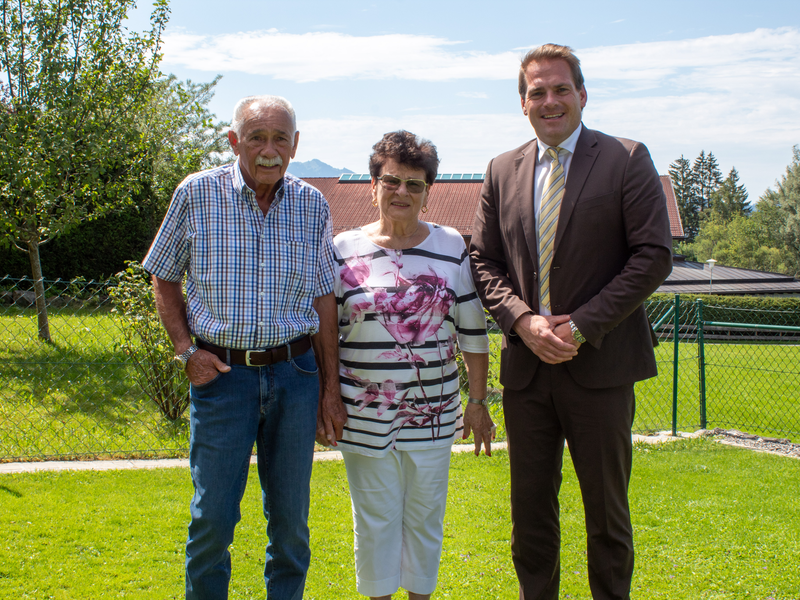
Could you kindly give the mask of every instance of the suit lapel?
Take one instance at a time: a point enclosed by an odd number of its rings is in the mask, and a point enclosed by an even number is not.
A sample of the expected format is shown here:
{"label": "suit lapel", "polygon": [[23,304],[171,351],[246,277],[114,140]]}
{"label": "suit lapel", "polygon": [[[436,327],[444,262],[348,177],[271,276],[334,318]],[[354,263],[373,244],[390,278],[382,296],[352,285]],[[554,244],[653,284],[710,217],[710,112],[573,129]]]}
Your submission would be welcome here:
{"label": "suit lapel", "polygon": [[559,216],[554,248],[554,252],[556,252],[563,237],[576,203],[599,152],[595,133],[584,126],[579,136],[570,166]]}
{"label": "suit lapel", "polygon": [[537,235],[534,208],[534,176],[537,153],[537,141],[533,140],[528,146],[523,149],[520,156],[516,158],[514,163],[516,186],[517,184],[516,195],[519,213],[534,271],[538,273],[538,254]]}

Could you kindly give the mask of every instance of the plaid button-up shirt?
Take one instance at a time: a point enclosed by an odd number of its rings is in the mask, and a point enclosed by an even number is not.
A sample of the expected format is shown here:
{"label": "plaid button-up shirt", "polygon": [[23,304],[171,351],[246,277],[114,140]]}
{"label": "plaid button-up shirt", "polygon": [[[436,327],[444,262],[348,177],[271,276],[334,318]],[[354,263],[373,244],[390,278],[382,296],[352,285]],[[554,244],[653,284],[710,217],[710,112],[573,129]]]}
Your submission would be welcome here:
{"label": "plaid button-up shirt", "polygon": [[313,299],[332,292],[335,267],[329,204],[317,189],[287,173],[266,215],[259,208],[253,191],[245,183],[237,162],[191,175],[177,187],[163,222],[142,264],[149,272],[162,279],[174,282],[181,281],[185,273],[189,327],[193,334],[211,343],[234,349],[253,349],[277,346],[303,335],[316,333],[320,321],[312,306]]}

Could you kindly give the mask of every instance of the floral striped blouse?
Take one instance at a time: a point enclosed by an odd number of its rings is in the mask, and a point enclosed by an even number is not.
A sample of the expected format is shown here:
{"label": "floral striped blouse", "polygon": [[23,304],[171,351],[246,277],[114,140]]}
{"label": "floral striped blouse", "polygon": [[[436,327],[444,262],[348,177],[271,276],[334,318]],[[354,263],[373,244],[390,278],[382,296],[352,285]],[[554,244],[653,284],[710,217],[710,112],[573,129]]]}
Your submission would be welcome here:
{"label": "floral striped blouse", "polygon": [[455,361],[457,346],[467,352],[488,353],[485,316],[471,277],[468,252],[461,236],[452,228],[427,223],[430,235],[415,248],[400,250],[387,249],[374,244],[359,228],[340,234],[334,240],[338,274],[334,281],[339,313],[341,394],[349,415],[339,449],[371,456],[382,456],[392,448],[404,451],[429,448],[452,443],[455,435],[463,429],[457,365]]}

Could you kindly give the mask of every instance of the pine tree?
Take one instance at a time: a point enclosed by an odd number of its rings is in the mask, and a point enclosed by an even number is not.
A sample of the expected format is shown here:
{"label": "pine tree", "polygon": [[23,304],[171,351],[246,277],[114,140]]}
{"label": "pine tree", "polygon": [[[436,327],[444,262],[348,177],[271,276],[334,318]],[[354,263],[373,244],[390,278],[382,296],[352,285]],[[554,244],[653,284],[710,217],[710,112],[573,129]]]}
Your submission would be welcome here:
{"label": "pine tree", "polygon": [[695,176],[695,193],[698,203],[699,212],[702,213],[710,208],[712,196],[719,188],[723,182],[722,172],[719,168],[717,161],[712,152],[708,152],[707,156],[703,150],[695,161],[692,168]]}
{"label": "pine tree", "polygon": [[721,216],[724,221],[729,221],[737,215],[747,216],[752,210],[748,203],[748,193],[744,185],[740,185],[738,172],[734,167],[717,191],[712,193],[711,202],[711,210]]}
{"label": "pine tree", "polygon": [[757,209],[761,210],[762,203],[780,216],[775,221],[786,252],[788,256],[788,271],[796,275],[800,274],[800,146],[794,146],[792,163],[786,168],[786,173],[777,184],[777,190],[768,189],[761,197]]}

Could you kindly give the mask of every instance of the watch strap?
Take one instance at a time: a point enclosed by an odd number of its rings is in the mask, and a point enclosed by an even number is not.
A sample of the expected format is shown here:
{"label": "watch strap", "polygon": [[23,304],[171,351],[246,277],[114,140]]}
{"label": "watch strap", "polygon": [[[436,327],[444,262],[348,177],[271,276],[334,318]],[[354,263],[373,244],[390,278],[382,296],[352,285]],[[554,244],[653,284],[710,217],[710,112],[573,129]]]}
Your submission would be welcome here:
{"label": "watch strap", "polygon": [[193,343],[189,348],[179,355],[175,355],[175,360],[179,361],[183,367],[186,367],[189,359],[199,348]]}
{"label": "watch strap", "polygon": [[582,335],[574,321],[570,320],[569,323],[572,335],[574,340],[581,344],[586,342],[586,338]]}
{"label": "watch strap", "polygon": [[477,399],[472,397],[468,397],[468,403],[471,404],[475,404],[480,405],[486,407],[488,406],[488,397],[486,397],[482,399]]}

